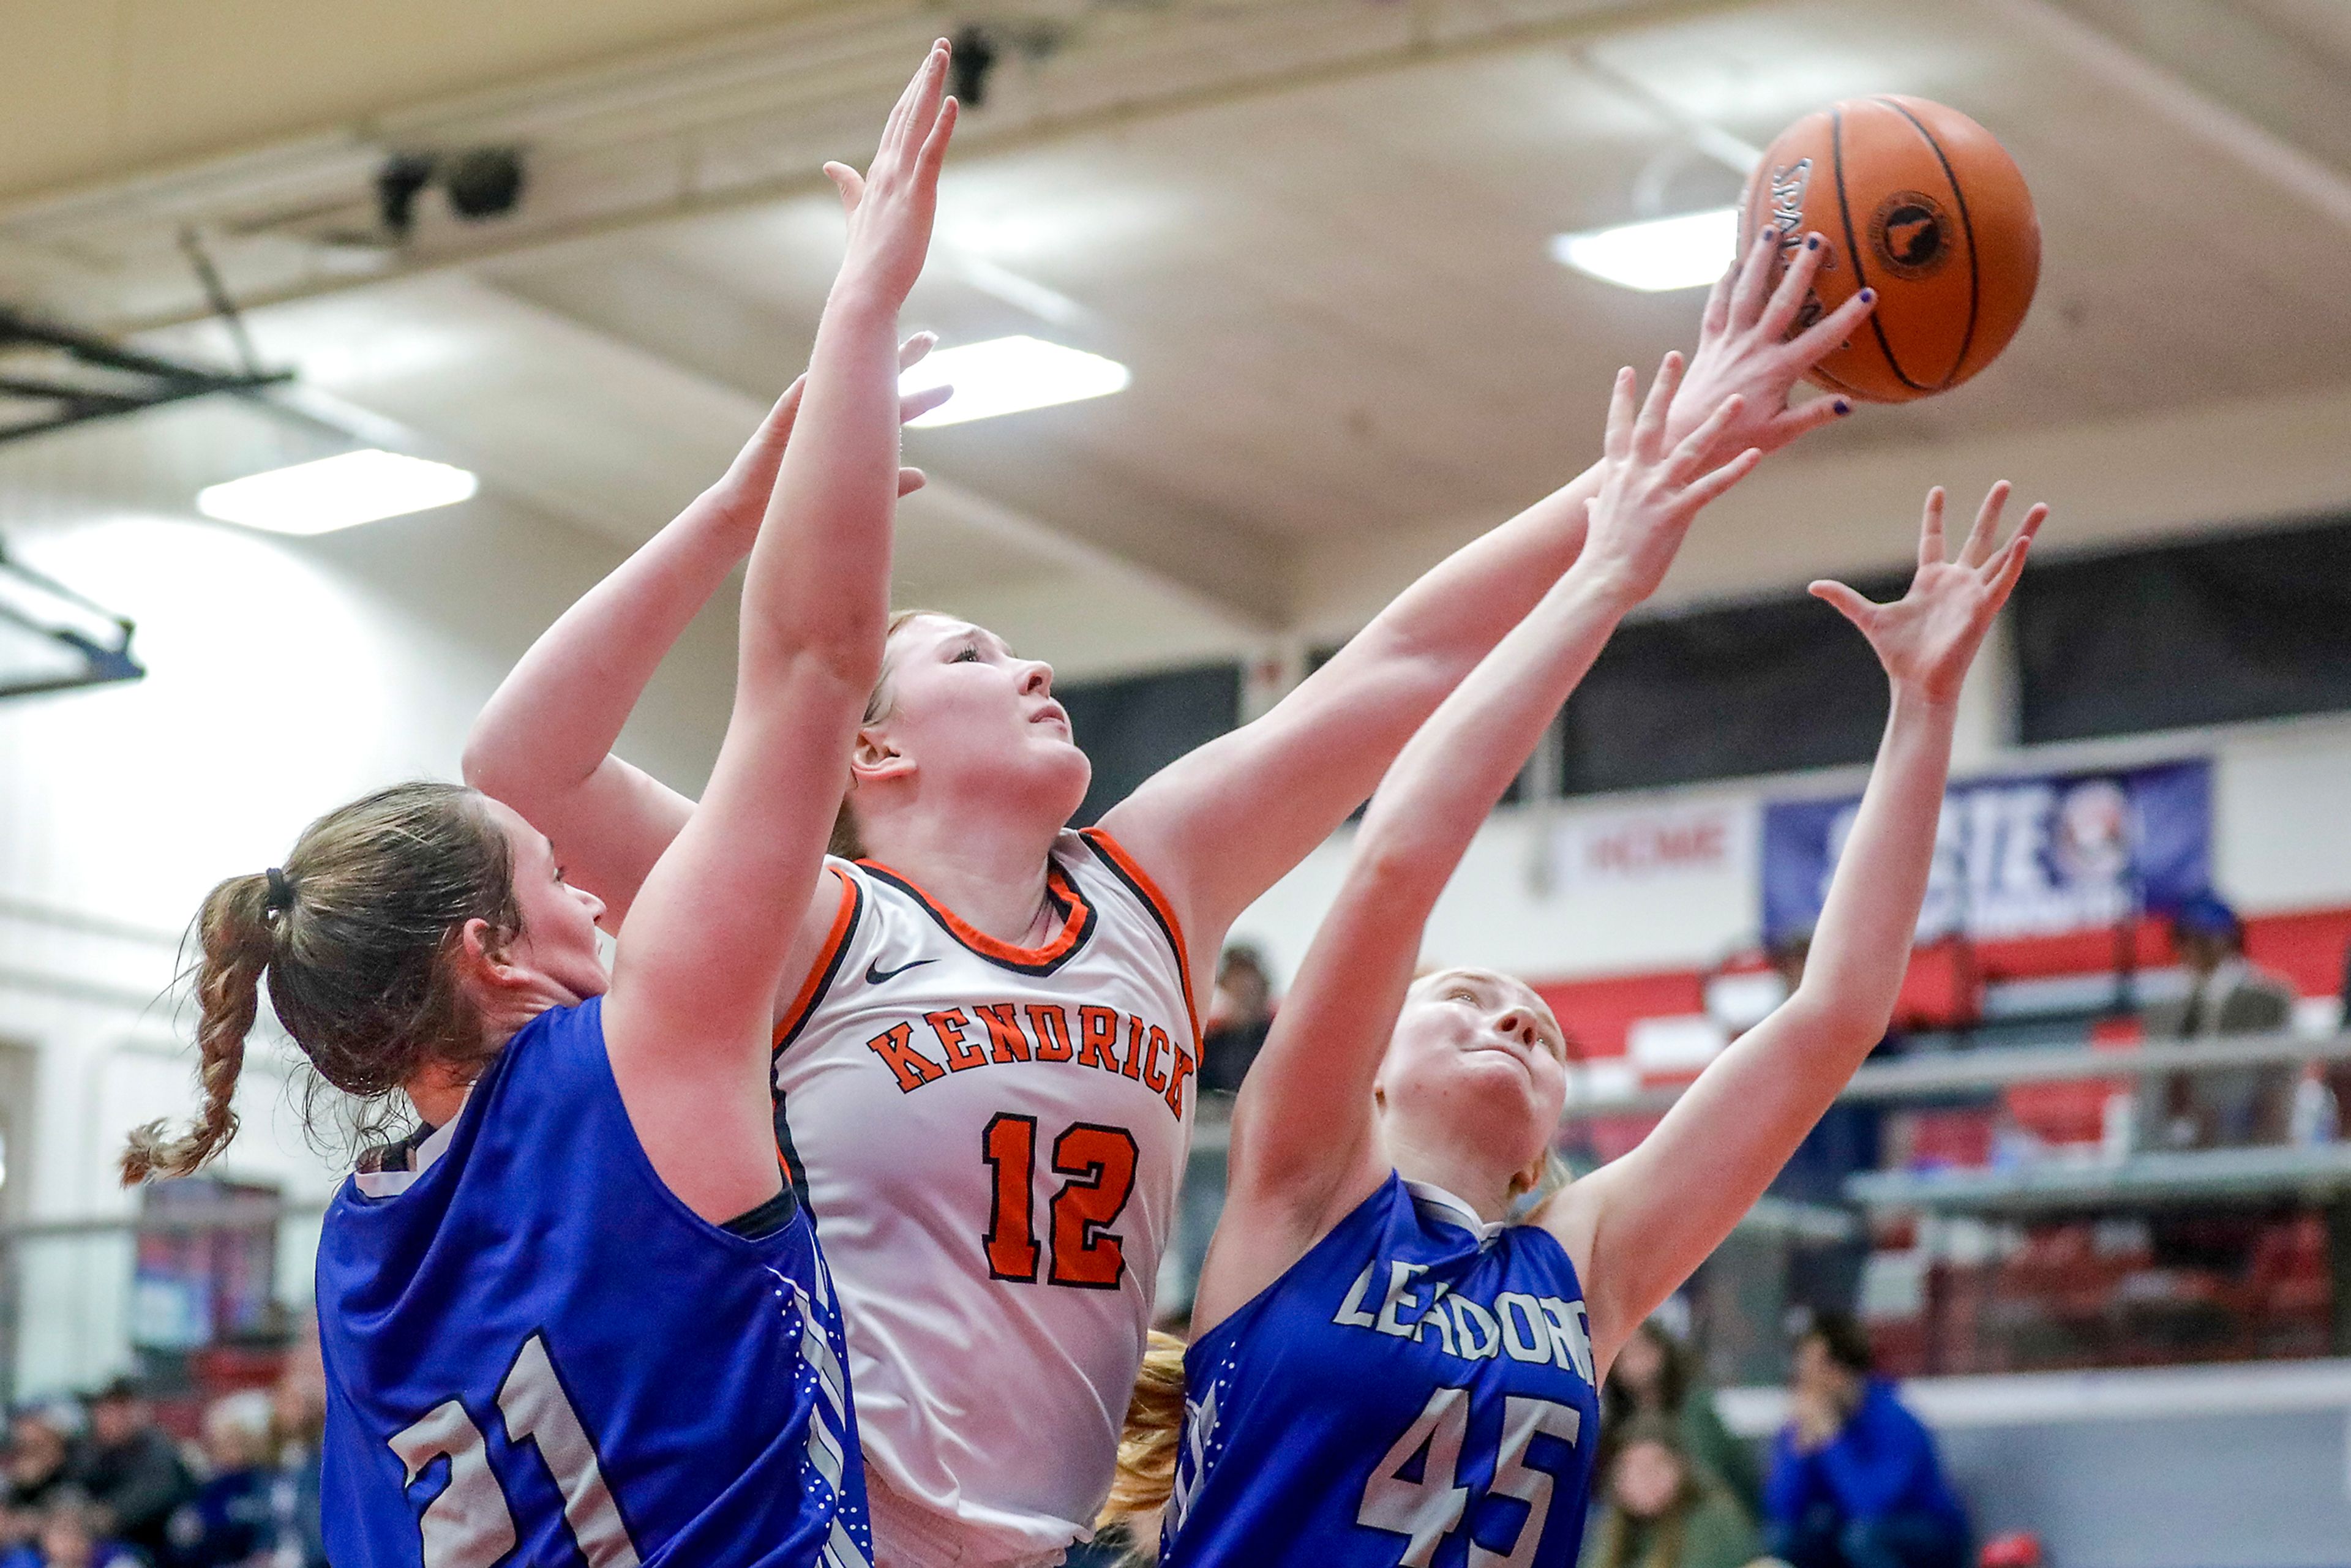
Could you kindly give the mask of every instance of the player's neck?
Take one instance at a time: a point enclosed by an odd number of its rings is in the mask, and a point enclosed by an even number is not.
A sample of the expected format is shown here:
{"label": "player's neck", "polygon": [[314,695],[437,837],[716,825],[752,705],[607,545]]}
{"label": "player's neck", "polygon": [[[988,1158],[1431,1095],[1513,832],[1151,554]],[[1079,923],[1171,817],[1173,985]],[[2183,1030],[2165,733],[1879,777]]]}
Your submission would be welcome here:
{"label": "player's neck", "polygon": [[1438,1187],[1469,1206],[1482,1219],[1490,1223],[1503,1219],[1509,1212],[1516,1167],[1500,1168],[1489,1152],[1430,1140],[1415,1140],[1408,1132],[1391,1126],[1385,1134],[1389,1155],[1395,1170],[1406,1180]]}
{"label": "player's neck", "polygon": [[402,1086],[419,1118],[427,1125],[437,1129],[448,1125],[461,1111],[471,1087],[473,1077],[446,1062],[437,1061],[429,1063]]}
{"label": "player's neck", "polygon": [[991,937],[1018,945],[1033,945],[1040,924],[1050,925],[1047,875],[1050,852],[1060,827],[1008,821],[1009,813],[926,810],[891,813],[865,828],[870,857],[903,873],[971,926]]}

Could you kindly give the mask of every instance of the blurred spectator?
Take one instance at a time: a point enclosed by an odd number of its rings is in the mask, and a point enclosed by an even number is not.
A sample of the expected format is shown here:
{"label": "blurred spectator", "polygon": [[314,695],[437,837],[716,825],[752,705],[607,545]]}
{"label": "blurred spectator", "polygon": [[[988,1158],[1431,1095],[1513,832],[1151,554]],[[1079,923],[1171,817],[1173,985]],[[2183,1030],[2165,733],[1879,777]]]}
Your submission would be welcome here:
{"label": "blurred spectator", "polygon": [[168,1559],[168,1526],[172,1513],[193,1496],[196,1487],[171,1438],[155,1425],[141,1386],[127,1376],[111,1382],[89,1399],[90,1443],[76,1479],[98,1507],[103,1531],[158,1562]]}
{"label": "blurred spectator", "polygon": [[1944,1479],[1930,1434],[1898,1401],[1890,1383],[1872,1376],[1869,1347],[1857,1322],[1843,1314],[1819,1313],[1799,1343],[1794,1360],[1791,1420],[1775,1440],[1771,1470],[1766,1485],[1767,1551],[1797,1568],[1966,1568],[1970,1530],[1964,1510]]}
{"label": "blurred spectator", "polygon": [[277,1532],[271,1507],[272,1403],[269,1394],[252,1389],[216,1400],[205,1413],[203,1437],[210,1476],[193,1498],[172,1513],[168,1525],[169,1568],[240,1568],[273,1544]]}
{"label": "blurred spectator", "polygon": [[147,1568],[147,1560],[131,1549],[103,1538],[102,1511],[70,1486],[56,1493],[40,1511],[38,1527],[31,1540],[0,1553],[0,1568]]}
{"label": "blurred spectator", "polygon": [[57,1412],[42,1406],[26,1406],[11,1417],[5,1456],[0,1456],[0,1551],[29,1542],[38,1532],[42,1510],[68,1485],[75,1456],[68,1427]]}
{"label": "blurred spectator", "polygon": [[1751,1519],[1720,1482],[1686,1455],[1675,1423],[1655,1416],[1636,1416],[1619,1436],[1606,1470],[1604,1500],[1586,1536],[1581,1568],[1741,1568],[1760,1555],[1760,1541]]}
{"label": "blurred spectator", "polygon": [[[2207,894],[2187,901],[2170,917],[2171,942],[2190,979],[2190,990],[2181,999],[2148,1004],[2142,1011],[2148,1039],[2186,1042],[2283,1031],[2290,1026],[2296,993],[2290,982],[2250,966],[2243,955],[2243,933],[2236,913],[2220,898]],[[2201,1072],[2183,1072],[2147,1081],[2135,1118],[2147,1144],[2163,1149],[2283,1143],[2288,1135],[2296,1071],[2291,1063]]]}
{"label": "blurred spectator", "polygon": [[[2338,1060],[2327,1064],[2324,1079],[2331,1093],[2335,1113],[2335,1128],[2336,1137],[2351,1138],[2351,1060]],[[2346,949],[2342,996],[2337,1025],[2337,1032],[2351,1032],[2351,949]]]}
{"label": "blurred spectator", "polygon": [[1220,958],[1215,991],[1206,1018],[1197,1086],[1202,1094],[1234,1095],[1267,1036],[1273,1014],[1270,988],[1261,955],[1248,944],[1235,944],[1226,948]]}
{"label": "blurred spectator", "polygon": [[1254,947],[1238,943],[1226,948],[1220,958],[1215,992],[1203,1021],[1202,1059],[1198,1068],[1195,1137],[1181,1191],[1176,1234],[1159,1281],[1158,1298],[1162,1321],[1175,1326],[1186,1320],[1201,1262],[1221,1213],[1227,1171],[1225,1141],[1235,1094],[1270,1030],[1273,1009],[1264,960]]}
{"label": "blurred spectator", "polygon": [[310,1320],[272,1394],[277,1456],[269,1495],[276,1542],[267,1568],[329,1568],[323,1543],[320,1506],[320,1464],[326,1412],[325,1380],[319,1355],[315,1318]]}
{"label": "blurred spectator", "polygon": [[1655,1318],[1645,1321],[1619,1352],[1603,1387],[1602,1442],[1604,1449],[1614,1450],[1637,1419],[1667,1422],[1677,1433],[1682,1455],[1726,1490],[1750,1516],[1761,1506],[1761,1481],[1752,1450],[1725,1427],[1716,1409],[1713,1390],[1700,1378],[1693,1354]]}

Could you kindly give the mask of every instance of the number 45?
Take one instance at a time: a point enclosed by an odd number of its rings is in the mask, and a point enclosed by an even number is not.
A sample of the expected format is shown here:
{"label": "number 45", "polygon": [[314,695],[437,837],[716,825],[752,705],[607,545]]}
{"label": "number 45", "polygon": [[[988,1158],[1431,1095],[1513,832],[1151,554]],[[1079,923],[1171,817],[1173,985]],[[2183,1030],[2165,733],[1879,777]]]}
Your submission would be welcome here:
{"label": "number 45", "polygon": [[[1469,1489],[1454,1485],[1468,1421],[1470,1391],[1464,1386],[1436,1389],[1424,1409],[1381,1458],[1364,1490],[1356,1522],[1409,1538],[1397,1568],[1427,1568],[1438,1543],[1460,1523],[1468,1508]],[[1468,1542],[1468,1568],[1531,1568],[1541,1542],[1556,1484],[1552,1473],[1525,1467],[1525,1452],[1535,1436],[1543,1434],[1573,1444],[1580,1435],[1581,1411],[1546,1400],[1513,1396],[1506,1397],[1501,1436],[1493,1479],[1487,1495],[1514,1498],[1529,1504],[1529,1512],[1508,1555]],[[1420,1480],[1407,1479],[1400,1473],[1426,1449]]]}

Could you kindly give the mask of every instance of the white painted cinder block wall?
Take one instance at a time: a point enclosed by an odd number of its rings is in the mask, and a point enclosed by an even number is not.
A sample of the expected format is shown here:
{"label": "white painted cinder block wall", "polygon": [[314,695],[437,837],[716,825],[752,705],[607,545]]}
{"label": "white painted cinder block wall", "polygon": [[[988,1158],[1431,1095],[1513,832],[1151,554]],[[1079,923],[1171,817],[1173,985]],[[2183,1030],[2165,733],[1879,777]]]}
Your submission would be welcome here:
{"label": "white painted cinder block wall", "polygon": [[[193,1108],[191,1024],[166,998],[182,933],[213,882],[278,862],[305,821],[365,790],[408,777],[455,778],[465,731],[493,688],[535,634],[622,558],[618,547],[492,499],[310,540],[281,538],[194,520],[184,507],[199,479],[266,467],[289,455],[232,449],[277,440],[254,423],[193,408],[142,422],[135,461],[99,429],[19,448],[0,469],[0,512],[13,554],[139,622],[136,650],[152,673],[141,683],[0,703],[0,1043],[31,1050],[34,1101],[10,1159],[4,1211],[20,1218],[100,1218],[132,1207],[109,1176],[128,1127]],[[130,1270],[127,1243],[60,1239],[26,1249],[16,1385],[21,1393],[84,1384],[120,1366]],[[732,609],[722,605],[689,633],[623,740],[623,750],[686,789],[698,789],[724,724],[733,674]],[[307,1145],[278,1048],[258,1047],[250,1058],[237,1103],[246,1128],[218,1168],[225,1176],[270,1182],[298,1200],[325,1197],[336,1166]],[[311,1234],[287,1228],[280,1282],[289,1300],[307,1300]]]}

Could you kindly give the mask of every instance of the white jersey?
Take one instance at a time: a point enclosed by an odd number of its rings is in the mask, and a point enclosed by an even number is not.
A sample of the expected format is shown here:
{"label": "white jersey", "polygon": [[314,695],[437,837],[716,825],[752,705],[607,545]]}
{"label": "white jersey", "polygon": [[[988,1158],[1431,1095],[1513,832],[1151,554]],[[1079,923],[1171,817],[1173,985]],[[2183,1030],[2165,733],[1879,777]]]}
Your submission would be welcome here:
{"label": "white jersey", "polygon": [[[1108,836],[1093,830],[1058,836],[1048,884],[1061,924],[1048,942],[1025,950],[978,933],[890,867],[831,860],[841,900],[822,955],[776,1031],[779,1146],[815,1219],[846,1320],[856,1410],[879,1510],[889,1493],[922,1512],[900,1560],[1005,1563],[1052,1554],[1088,1531],[1114,1476],[1115,1451],[1150,1324],[1152,1293],[1186,1152],[1199,1044],[1178,924],[1149,878]],[[924,1551],[924,1541],[958,1543],[962,1556]]]}

